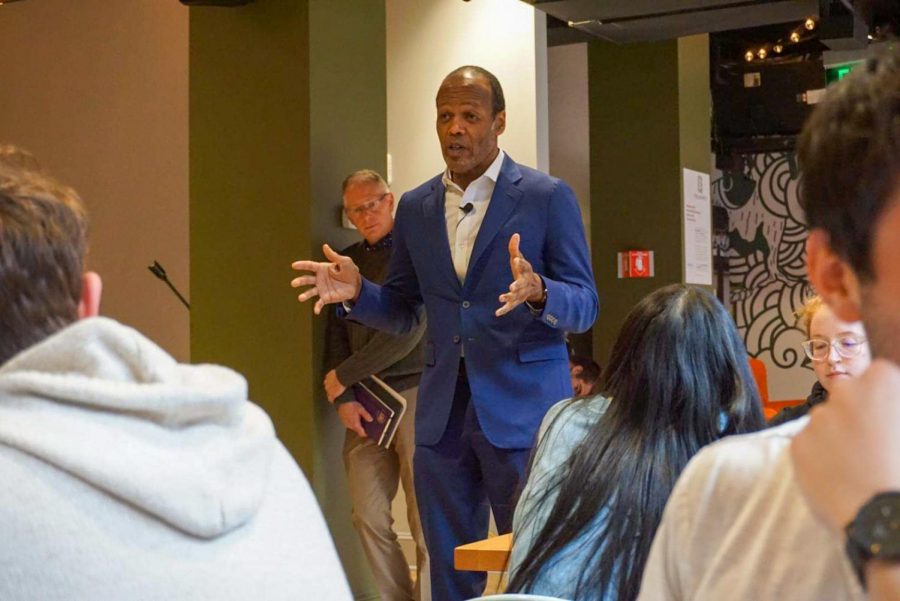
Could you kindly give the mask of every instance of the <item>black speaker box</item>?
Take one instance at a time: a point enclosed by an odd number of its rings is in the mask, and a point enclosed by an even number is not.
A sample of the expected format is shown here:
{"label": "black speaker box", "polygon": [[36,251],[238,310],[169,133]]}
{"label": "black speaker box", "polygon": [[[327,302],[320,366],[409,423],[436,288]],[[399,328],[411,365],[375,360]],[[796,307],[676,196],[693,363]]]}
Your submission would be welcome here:
{"label": "black speaker box", "polygon": [[714,135],[718,140],[762,136],[793,136],[799,133],[812,108],[804,99],[805,92],[825,87],[825,73],[821,58],[811,58],[807,60],[780,63],[772,62],[733,64],[717,69],[712,84],[714,123]]}

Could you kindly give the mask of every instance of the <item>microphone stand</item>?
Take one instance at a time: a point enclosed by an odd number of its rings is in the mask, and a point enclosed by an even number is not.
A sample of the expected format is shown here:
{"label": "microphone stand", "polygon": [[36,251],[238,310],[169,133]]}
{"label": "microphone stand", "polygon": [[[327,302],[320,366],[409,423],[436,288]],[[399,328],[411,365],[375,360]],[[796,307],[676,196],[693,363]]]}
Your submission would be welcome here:
{"label": "microphone stand", "polygon": [[182,295],[171,282],[168,278],[164,268],[156,261],[148,268],[154,275],[165,283],[185,306],[190,310],[190,305],[186,299]]}

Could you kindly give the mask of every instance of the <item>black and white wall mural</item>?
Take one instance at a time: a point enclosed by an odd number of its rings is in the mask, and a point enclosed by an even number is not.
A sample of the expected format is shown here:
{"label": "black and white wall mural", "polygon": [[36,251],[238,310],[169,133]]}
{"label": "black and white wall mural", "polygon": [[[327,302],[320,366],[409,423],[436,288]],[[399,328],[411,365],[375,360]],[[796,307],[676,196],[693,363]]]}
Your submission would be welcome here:
{"label": "black and white wall mural", "polygon": [[795,313],[806,297],[813,293],[806,278],[805,255],[806,226],[798,198],[799,175],[795,155],[791,153],[768,153],[745,156],[743,166],[731,171],[719,171],[714,168],[712,174],[712,205],[727,210],[727,226],[715,238],[715,253],[722,258],[719,262],[724,268],[726,297],[750,355],[763,361],[767,366],[770,400],[805,398],[815,378],[799,345],[806,337],[796,320]]}

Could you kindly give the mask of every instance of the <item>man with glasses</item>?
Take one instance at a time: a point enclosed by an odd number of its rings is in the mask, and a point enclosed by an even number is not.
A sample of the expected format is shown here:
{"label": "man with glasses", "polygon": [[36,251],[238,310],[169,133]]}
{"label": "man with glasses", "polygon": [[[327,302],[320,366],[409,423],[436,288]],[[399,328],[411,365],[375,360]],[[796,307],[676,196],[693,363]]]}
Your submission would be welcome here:
{"label": "man with glasses", "polygon": [[862,321],[846,322],[838,318],[829,306],[825,304],[819,296],[813,296],[805,302],[798,315],[808,337],[802,344],[802,348],[809,359],[817,379],[809,396],[803,404],[785,408],[769,421],[770,426],[779,425],[806,415],[813,406],[825,401],[836,383],[861,374],[867,369],[871,361],[871,357],[864,327]]}
{"label": "man with glasses", "polygon": [[[429,599],[427,554],[421,529],[413,483],[414,423],[418,385],[423,367],[422,340],[426,325],[424,320],[412,331],[403,335],[393,335],[339,318],[332,311],[326,326],[325,369],[324,387],[328,400],[335,404],[341,421],[347,428],[343,454],[353,508],[353,521],[374,576],[382,600],[425,601]],[[384,279],[392,249],[393,210],[394,198],[383,178],[376,172],[368,169],[355,172],[347,177],[342,185],[344,210],[349,220],[359,231],[364,239],[342,250],[341,254],[352,258],[364,277],[379,283]],[[407,399],[407,412],[401,421],[392,448],[383,448],[367,437],[362,421],[371,422],[373,418],[354,397],[352,386],[361,380],[375,373]],[[398,482],[402,483],[407,503],[407,515],[417,551],[417,581],[414,593],[408,567],[392,525],[391,503],[398,490]]]}

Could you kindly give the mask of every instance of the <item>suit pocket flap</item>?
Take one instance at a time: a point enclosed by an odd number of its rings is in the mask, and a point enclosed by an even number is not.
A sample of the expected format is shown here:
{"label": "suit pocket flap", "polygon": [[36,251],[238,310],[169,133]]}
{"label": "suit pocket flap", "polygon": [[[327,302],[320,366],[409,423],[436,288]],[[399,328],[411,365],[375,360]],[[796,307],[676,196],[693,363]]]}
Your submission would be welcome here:
{"label": "suit pocket flap", "polygon": [[537,341],[535,342],[523,343],[518,346],[518,355],[520,362],[531,362],[561,359],[563,360],[567,359],[567,353],[564,345],[557,343],[550,343],[543,341]]}

